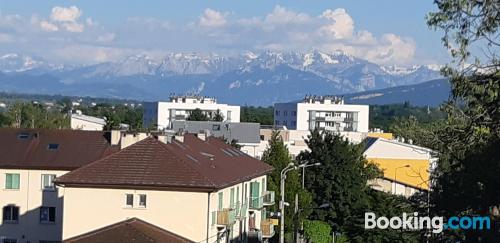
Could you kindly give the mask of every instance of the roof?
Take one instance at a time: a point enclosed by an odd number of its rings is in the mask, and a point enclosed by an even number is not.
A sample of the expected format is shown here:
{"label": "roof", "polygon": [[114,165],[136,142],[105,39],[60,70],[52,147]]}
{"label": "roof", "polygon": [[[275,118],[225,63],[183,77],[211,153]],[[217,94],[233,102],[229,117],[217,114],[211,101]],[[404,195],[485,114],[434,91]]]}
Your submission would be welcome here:
{"label": "roof", "polygon": [[92,116],[84,115],[85,114],[72,113],[71,116],[72,119],[77,119],[89,122],[95,123],[101,125],[106,125],[106,120],[102,118]]}
{"label": "roof", "polygon": [[157,242],[184,243],[189,243],[194,242],[185,238],[151,224],[136,218],[132,218],[86,233],[63,241],[66,243],[120,243],[124,242],[147,243]]}
{"label": "roof", "polygon": [[266,174],[271,171],[272,167],[261,161],[249,156],[242,152],[233,148],[220,139],[209,137],[204,141],[191,134],[185,134],[183,143],[176,141],[166,144],[151,137],[145,139],[116,153],[66,174],[56,179],[56,183],[64,186],[85,187],[122,188],[131,188],[161,190],[195,191],[214,191]]}
{"label": "roof", "polygon": [[36,129],[22,129],[2,128],[0,131],[0,168],[25,169],[42,169],[65,170],[72,170],[104,157],[118,150],[118,147],[111,145],[109,141],[109,133],[98,131],[58,130]]}
{"label": "roof", "polygon": [[397,141],[397,140],[392,139],[388,139],[381,137],[367,137],[366,139],[365,152],[374,144],[377,142],[384,142],[391,143],[396,145],[408,147],[413,149],[418,150],[424,151],[429,153],[433,153],[434,151],[431,149],[424,147],[407,143]]}

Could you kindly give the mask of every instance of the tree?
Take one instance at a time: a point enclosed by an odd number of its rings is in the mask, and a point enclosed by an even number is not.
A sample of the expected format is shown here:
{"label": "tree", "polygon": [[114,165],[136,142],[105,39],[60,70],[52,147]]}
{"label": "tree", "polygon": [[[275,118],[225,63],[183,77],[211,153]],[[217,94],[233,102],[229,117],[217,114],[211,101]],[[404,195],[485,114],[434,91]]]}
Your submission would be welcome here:
{"label": "tree", "polygon": [[222,121],[224,120],[224,116],[221,112],[220,109],[216,109],[218,110],[216,111],[212,120],[215,121],[223,122]]}
{"label": "tree", "polygon": [[[452,97],[444,108],[449,115],[445,126],[438,134],[439,145],[439,164],[434,176],[435,180],[432,197],[435,212],[444,216],[459,215],[483,215],[492,213],[491,208],[500,206],[500,199],[493,185],[500,185],[500,180],[497,175],[499,170],[500,122],[500,65],[498,57],[500,44],[498,40],[500,19],[498,14],[500,6],[498,1],[490,0],[478,1],[436,0],[438,11],[429,14],[427,19],[428,25],[436,29],[444,31],[443,42],[446,48],[450,51],[453,58],[452,62],[442,71],[450,80],[452,88]],[[448,231],[441,237],[447,237],[449,241],[494,242],[500,241],[499,232],[495,230],[484,231]]]}
{"label": "tree", "polygon": [[331,227],[326,223],[322,221],[316,220],[304,220],[304,236],[309,240],[310,240],[315,243],[328,243],[332,242],[332,238]]}
{"label": "tree", "polygon": [[[268,177],[267,184],[268,190],[275,191],[276,197],[276,203],[271,210],[278,211],[279,200],[281,199],[280,190],[280,176],[281,170],[285,168],[288,164],[292,162],[288,149],[284,143],[278,131],[273,131],[269,144],[263,155],[262,160],[274,167],[273,171]],[[296,195],[298,193],[299,203],[299,207],[302,208],[300,218],[296,220],[300,222],[300,221],[307,217],[310,212],[311,201],[311,197],[309,193],[302,189],[301,178],[297,170],[287,173],[285,188],[286,188],[285,195],[285,200],[291,204],[292,206]],[[294,229],[294,221],[295,215],[293,206],[285,208],[285,231],[289,238]]]}
{"label": "tree", "polygon": [[366,161],[363,155],[364,144],[353,145],[340,135],[329,132],[321,132],[314,130],[306,141],[310,151],[302,152],[297,159],[315,163],[320,162],[321,166],[308,168],[310,172],[306,173],[306,189],[311,192],[314,204],[329,203],[331,207],[329,210],[315,209],[311,215],[311,219],[320,220],[325,222],[332,227],[335,232],[340,232],[352,242],[386,242],[407,240],[414,242],[417,238],[410,233],[388,230],[364,230],[364,212],[379,212],[388,217],[399,215],[406,210],[411,211],[409,207],[403,207],[400,201],[393,200],[383,193],[374,192],[368,185],[368,181],[382,175],[375,165]]}
{"label": "tree", "polygon": [[192,111],[191,112],[187,118],[188,121],[207,121],[209,120],[208,116],[204,113],[203,112],[201,109],[197,108]]}

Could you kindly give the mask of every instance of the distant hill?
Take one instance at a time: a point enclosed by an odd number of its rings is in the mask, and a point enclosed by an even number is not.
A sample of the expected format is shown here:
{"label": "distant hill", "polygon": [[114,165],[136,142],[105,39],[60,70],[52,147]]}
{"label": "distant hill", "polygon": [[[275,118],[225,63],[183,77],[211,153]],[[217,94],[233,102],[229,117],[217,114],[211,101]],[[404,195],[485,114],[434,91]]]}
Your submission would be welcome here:
{"label": "distant hill", "polygon": [[437,79],[417,84],[395,87],[348,94],[344,95],[346,103],[357,104],[379,105],[403,103],[407,101],[412,105],[417,106],[431,106],[433,107],[438,106],[449,98],[451,88],[447,79]]}

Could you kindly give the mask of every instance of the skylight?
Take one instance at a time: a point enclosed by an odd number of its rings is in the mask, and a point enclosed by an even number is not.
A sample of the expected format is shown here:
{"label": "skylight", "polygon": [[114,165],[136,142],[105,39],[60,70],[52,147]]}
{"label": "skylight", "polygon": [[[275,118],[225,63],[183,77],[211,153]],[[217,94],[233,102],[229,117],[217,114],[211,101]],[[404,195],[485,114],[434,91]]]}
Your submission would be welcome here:
{"label": "skylight", "polygon": [[18,133],[17,136],[18,139],[28,139],[30,136],[30,134],[25,132],[20,132],[22,133]]}
{"label": "skylight", "polygon": [[47,149],[50,150],[57,150],[59,148],[59,144],[54,143],[50,143],[50,145],[49,143]]}

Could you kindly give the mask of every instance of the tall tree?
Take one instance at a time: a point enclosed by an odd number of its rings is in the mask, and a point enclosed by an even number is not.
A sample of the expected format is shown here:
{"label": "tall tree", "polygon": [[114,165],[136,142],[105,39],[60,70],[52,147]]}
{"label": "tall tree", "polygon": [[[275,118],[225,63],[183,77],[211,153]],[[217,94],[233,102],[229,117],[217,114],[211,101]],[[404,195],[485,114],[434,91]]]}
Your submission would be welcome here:
{"label": "tall tree", "polygon": [[416,236],[409,232],[397,232],[390,230],[364,230],[364,212],[376,212],[388,217],[399,215],[405,211],[410,211],[409,203],[404,208],[400,202],[385,193],[373,192],[368,185],[368,181],[382,175],[375,165],[367,162],[363,155],[364,144],[353,145],[340,135],[329,132],[321,132],[314,130],[306,141],[310,151],[303,151],[297,159],[315,163],[319,162],[323,166],[307,168],[310,172],[306,173],[306,189],[312,192],[313,202],[317,204],[326,202],[332,206],[329,210],[315,209],[310,218],[327,222],[335,232],[340,232],[352,242],[375,242],[416,241]]}
{"label": "tall tree", "polygon": [[[287,172],[287,176],[285,186],[285,201],[292,205],[285,208],[285,229],[287,242],[293,238],[292,232],[297,221],[300,221],[307,217],[310,212],[311,204],[311,197],[309,193],[302,189],[301,178],[297,170]],[[269,144],[263,155],[262,160],[274,167],[274,171],[268,176],[267,186],[271,191],[275,191],[276,198],[276,202],[272,210],[274,211],[278,211],[279,202],[281,198],[280,189],[280,173],[292,160],[287,147],[284,143],[281,136],[278,131],[273,131]],[[296,193],[298,195],[300,212],[300,218],[295,218],[296,215],[293,207]]]}
{"label": "tall tree", "polygon": [[208,116],[204,113],[203,112],[201,109],[197,108],[192,111],[191,112],[187,118],[188,121],[207,121],[209,120]]}
{"label": "tall tree", "polygon": [[[500,179],[497,175],[500,167],[499,155],[500,137],[500,103],[500,63],[498,56],[500,50],[499,29],[500,20],[499,15],[500,3],[495,0],[470,1],[452,0],[435,0],[438,11],[428,14],[428,24],[433,28],[444,31],[443,42],[446,48],[451,52],[453,60],[442,72],[450,78],[452,86],[452,98],[445,108],[448,113],[448,120],[446,125],[440,133],[439,163],[435,175],[433,200],[436,212],[445,216],[478,214],[482,215],[492,213],[492,208],[500,206],[500,199],[495,189],[500,183]],[[444,236],[456,241],[485,242],[500,242],[500,233],[496,230],[482,231],[452,232],[448,230]]]}

